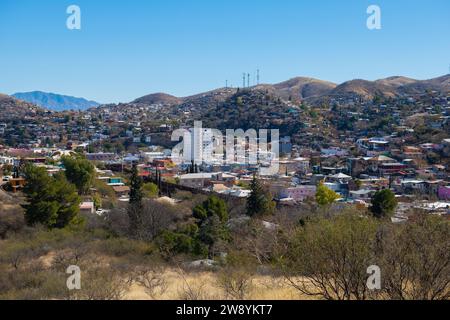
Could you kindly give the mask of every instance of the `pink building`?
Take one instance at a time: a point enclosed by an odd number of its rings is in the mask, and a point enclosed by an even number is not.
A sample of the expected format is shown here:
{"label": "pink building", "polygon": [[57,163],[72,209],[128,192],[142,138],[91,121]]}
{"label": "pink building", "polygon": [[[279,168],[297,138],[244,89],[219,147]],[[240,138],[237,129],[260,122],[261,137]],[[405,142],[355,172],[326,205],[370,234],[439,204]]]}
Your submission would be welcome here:
{"label": "pink building", "polygon": [[317,187],[313,185],[298,185],[300,186],[291,187],[282,189],[279,194],[280,199],[284,199],[288,198],[292,199],[296,201],[303,201],[308,198],[313,197],[315,196]]}
{"label": "pink building", "polygon": [[438,190],[438,196],[440,200],[450,200],[450,186],[440,186]]}

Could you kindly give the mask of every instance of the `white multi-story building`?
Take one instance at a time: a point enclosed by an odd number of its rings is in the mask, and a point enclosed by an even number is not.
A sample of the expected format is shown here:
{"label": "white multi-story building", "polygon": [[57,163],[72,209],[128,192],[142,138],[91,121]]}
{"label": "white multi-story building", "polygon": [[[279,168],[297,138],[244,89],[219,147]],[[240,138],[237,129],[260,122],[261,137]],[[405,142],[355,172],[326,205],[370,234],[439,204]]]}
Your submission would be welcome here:
{"label": "white multi-story building", "polygon": [[248,136],[243,131],[234,134],[234,139],[230,139],[230,137],[214,129],[206,128],[197,125],[193,128],[188,129],[184,131],[182,149],[182,162],[189,163],[193,162],[198,165],[205,164],[224,164],[226,160],[227,164],[255,165],[259,164],[262,166],[271,166],[272,163],[278,161],[278,152],[279,145],[278,141],[270,143],[265,142],[262,146],[260,139],[256,136]]}
{"label": "white multi-story building", "polygon": [[216,141],[212,129],[206,128],[191,128],[188,132],[184,137],[184,141],[183,156],[184,161],[189,163],[193,161],[196,164],[208,163],[212,163],[216,162],[219,158],[217,157],[223,157],[223,155],[215,155],[215,145]]}

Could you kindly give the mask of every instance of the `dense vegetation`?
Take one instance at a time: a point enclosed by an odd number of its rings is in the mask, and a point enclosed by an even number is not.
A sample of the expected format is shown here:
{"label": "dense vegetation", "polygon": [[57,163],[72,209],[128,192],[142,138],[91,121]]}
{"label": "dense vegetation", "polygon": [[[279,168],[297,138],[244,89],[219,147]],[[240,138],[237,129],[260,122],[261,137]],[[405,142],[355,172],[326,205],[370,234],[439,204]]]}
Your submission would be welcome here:
{"label": "dense vegetation", "polygon": [[[268,211],[264,188],[255,177],[251,187],[254,198],[247,203],[229,199],[179,192],[174,196],[180,203],[165,202],[146,196],[142,182],[135,173],[130,177],[134,198],[129,205],[117,204],[113,210],[104,216],[80,215],[72,205],[78,200],[77,188],[63,175],[48,177],[39,168],[26,168],[29,180],[26,191],[25,216],[19,209],[2,211],[0,218],[0,230],[3,238],[0,242],[0,299],[123,299],[134,286],[144,288],[148,298],[157,299],[164,295],[174,276],[167,275],[175,269],[181,284],[171,297],[183,299],[204,299],[212,297],[204,286],[191,282],[187,277],[198,271],[192,261],[211,258],[204,267],[211,273],[214,285],[219,289],[216,298],[241,299],[248,298],[263,277],[268,277],[282,287],[297,293],[296,298],[314,297],[324,299],[448,299],[450,292],[450,224],[446,219],[415,212],[406,223],[394,224],[378,214],[378,207],[388,214],[391,207],[389,194],[380,194],[371,211],[349,206],[338,206],[324,200],[321,207],[314,203],[294,208],[274,207]],[[82,269],[82,290],[69,291],[66,286],[66,268],[72,264]],[[368,268],[374,265],[380,267],[382,283],[380,291],[367,288]],[[318,192],[318,199],[331,199],[333,194],[324,189]]]}

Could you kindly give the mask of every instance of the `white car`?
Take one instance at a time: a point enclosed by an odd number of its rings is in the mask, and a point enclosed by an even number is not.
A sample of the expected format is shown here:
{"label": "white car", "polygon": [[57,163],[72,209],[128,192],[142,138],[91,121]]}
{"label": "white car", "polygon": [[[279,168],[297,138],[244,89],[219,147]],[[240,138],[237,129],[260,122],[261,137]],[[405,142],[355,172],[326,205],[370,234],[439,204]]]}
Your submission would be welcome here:
{"label": "white car", "polygon": [[3,182],[7,182],[12,179],[12,176],[4,176],[2,180]]}
{"label": "white car", "polygon": [[100,209],[99,208],[96,212],[97,215],[102,216],[110,211],[111,210]]}

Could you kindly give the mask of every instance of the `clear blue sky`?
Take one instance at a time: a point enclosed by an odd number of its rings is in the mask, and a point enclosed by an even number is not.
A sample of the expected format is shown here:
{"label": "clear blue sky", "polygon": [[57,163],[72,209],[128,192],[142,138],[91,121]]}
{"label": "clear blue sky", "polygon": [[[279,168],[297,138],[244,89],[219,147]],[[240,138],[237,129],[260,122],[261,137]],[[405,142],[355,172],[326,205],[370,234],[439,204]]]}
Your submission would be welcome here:
{"label": "clear blue sky", "polygon": [[[241,85],[242,72],[254,73],[258,67],[261,71],[261,82],[272,83],[283,81],[296,76],[309,76],[340,83],[355,78],[372,80],[393,75],[403,75],[421,79],[430,78],[448,73],[450,62],[450,0],[444,0],[237,0],[129,0],[125,1],[79,0],[0,0],[0,92],[11,94],[18,91],[41,90],[83,97],[101,102],[126,102],[149,93],[166,92],[180,97],[224,86],[226,80],[235,86]],[[66,28],[66,8],[73,3],[81,7],[83,29],[71,31]],[[382,12],[382,30],[371,31],[366,28],[366,9],[371,4],[380,5]]]}

